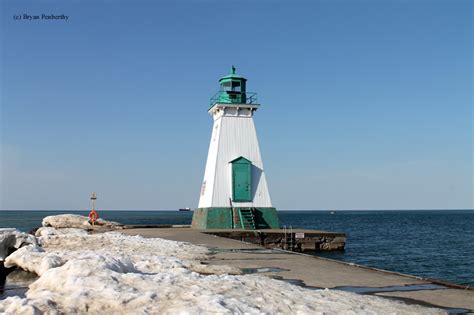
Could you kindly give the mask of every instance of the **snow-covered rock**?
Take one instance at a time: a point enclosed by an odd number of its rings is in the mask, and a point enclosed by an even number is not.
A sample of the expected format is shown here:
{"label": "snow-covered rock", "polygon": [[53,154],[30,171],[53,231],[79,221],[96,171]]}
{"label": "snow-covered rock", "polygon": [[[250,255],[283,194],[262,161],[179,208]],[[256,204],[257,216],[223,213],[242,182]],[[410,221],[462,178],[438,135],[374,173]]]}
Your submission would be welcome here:
{"label": "snow-covered rock", "polygon": [[12,228],[0,228],[0,263],[11,253],[22,246],[30,244],[36,244],[36,238],[33,236],[26,233],[21,232],[16,229]]}
{"label": "snow-covered rock", "polygon": [[87,230],[76,228],[62,228],[58,229],[51,227],[41,227],[36,230],[35,235],[35,236],[40,238],[48,236],[57,235],[69,235],[73,234],[84,235],[88,235],[88,234]]}
{"label": "snow-covered rock", "polygon": [[[82,228],[82,229],[91,227],[88,217],[74,214],[62,214],[60,215],[48,216],[43,219],[42,223],[43,227],[66,228]],[[95,225],[113,228],[117,228],[123,226],[120,223],[112,221],[107,221],[100,218],[95,222]]]}
{"label": "snow-covered rock", "polygon": [[37,273],[40,277],[30,285],[25,298],[9,297],[0,301],[0,313],[15,314],[77,314],[179,314],[217,313],[222,314],[277,314],[323,314],[442,314],[441,310],[410,305],[378,297],[333,290],[309,290],[263,276],[251,275],[228,275],[237,270],[224,266],[207,266],[200,263],[209,253],[206,248],[185,243],[159,239],[147,239],[137,236],[128,236],[114,232],[90,234],[75,229],[52,231],[50,227],[39,232],[42,248],[32,245],[21,248],[6,259],[6,263]]}
{"label": "snow-covered rock", "polygon": [[10,255],[5,259],[4,264],[7,268],[18,266],[27,271],[41,275],[48,270],[55,267],[60,266],[64,264],[62,257],[53,253],[45,253],[44,249],[36,245],[28,245],[21,248]]}

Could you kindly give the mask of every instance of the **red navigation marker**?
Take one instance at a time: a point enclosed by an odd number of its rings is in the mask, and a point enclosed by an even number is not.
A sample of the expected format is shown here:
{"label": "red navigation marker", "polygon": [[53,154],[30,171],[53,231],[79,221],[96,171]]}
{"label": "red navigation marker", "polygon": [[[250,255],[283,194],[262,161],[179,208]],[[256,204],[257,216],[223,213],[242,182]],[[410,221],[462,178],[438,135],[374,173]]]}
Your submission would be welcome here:
{"label": "red navigation marker", "polygon": [[89,219],[93,226],[95,223],[95,222],[99,217],[98,213],[93,209],[92,209],[89,214]]}

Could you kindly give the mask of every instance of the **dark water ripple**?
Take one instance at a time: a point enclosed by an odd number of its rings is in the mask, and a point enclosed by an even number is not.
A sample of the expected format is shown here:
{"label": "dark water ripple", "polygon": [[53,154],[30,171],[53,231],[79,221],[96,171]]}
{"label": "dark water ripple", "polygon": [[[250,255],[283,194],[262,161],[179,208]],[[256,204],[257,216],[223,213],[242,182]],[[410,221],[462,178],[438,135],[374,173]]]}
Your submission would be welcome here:
{"label": "dark water ripple", "polygon": [[[347,236],[346,251],[339,253],[326,253],[321,256],[418,276],[434,278],[466,285],[474,285],[474,210],[419,210],[417,211],[337,211],[334,215],[327,211],[279,211],[280,224],[293,227],[345,232]],[[116,221],[126,224],[190,224],[193,213],[173,211],[101,211],[101,215],[104,219]],[[87,215],[87,211],[0,211],[0,227],[15,227],[26,232],[41,225],[42,217],[61,213],[75,213]]]}

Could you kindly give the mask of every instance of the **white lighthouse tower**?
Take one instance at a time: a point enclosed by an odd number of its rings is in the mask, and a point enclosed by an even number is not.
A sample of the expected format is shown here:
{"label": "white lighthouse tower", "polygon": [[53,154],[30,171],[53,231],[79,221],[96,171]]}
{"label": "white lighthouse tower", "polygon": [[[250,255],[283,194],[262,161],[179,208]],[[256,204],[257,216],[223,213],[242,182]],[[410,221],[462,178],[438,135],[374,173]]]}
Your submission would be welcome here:
{"label": "white lighthouse tower", "polygon": [[252,229],[279,228],[276,210],[272,205],[267,185],[262,159],[260,153],[253,117],[254,113],[260,106],[257,102],[256,93],[246,92],[246,79],[235,74],[235,70],[233,66],[231,74],[220,79],[220,89],[212,99],[208,111],[214,121],[203,182],[201,188],[199,206],[194,212],[192,226],[195,228],[208,229],[217,228]]}

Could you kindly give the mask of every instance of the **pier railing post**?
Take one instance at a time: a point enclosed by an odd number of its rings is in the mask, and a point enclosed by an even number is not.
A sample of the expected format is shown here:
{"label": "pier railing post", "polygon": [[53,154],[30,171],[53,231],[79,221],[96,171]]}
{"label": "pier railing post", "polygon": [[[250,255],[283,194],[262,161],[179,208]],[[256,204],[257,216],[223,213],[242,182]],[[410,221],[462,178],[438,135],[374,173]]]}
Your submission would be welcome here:
{"label": "pier railing post", "polygon": [[293,230],[291,225],[289,226],[290,232],[290,250],[293,251]]}

